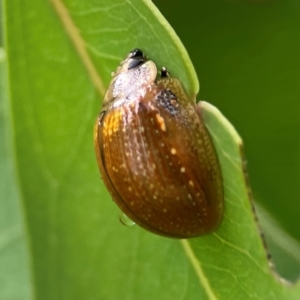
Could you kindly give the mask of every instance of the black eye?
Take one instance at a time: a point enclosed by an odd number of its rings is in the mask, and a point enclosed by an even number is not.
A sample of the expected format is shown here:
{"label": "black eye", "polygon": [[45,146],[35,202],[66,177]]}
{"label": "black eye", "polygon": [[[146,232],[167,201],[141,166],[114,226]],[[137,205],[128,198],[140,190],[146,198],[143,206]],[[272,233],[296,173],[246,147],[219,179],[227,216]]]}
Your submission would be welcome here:
{"label": "black eye", "polygon": [[168,70],[164,67],[162,67],[161,72],[161,78],[165,78],[169,77],[169,73]]}
{"label": "black eye", "polygon": [[144,56],[142,50],[141,50],[137,48],[133,50],[130,52],[130,58],[142,57]]}
{"label": "black eye", "polygon": [[140,65],[144,63],[145,62],[144,58],[136,58],[138,59],[133,59],[129,62],[128,66],[128,70],[135,68]]}

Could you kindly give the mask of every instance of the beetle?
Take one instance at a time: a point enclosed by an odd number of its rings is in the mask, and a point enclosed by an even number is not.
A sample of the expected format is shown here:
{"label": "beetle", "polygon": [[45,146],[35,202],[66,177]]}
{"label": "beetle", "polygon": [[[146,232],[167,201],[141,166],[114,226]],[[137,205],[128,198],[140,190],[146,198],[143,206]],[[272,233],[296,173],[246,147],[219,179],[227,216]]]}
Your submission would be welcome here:
{"label": "beetle", "polygon": [[113,76],[112,80],[104,97],[103,106],[95,124],[94,133],[95,151],[99,168],[102,178],[114,201],[127,216],[140,226],[156,234],[174,238],[188,238],[210,233],[218,228],[222,218],[224,207],[224,200],[222,176],[218,158],[210,136],[201,117],[201,106],[196,104],[195,100],[189,98],[180,81],[170,75],[167,69],[163,67],[159,75],[155,63],[147,58],[141,49],[133,49],[120,64]]}

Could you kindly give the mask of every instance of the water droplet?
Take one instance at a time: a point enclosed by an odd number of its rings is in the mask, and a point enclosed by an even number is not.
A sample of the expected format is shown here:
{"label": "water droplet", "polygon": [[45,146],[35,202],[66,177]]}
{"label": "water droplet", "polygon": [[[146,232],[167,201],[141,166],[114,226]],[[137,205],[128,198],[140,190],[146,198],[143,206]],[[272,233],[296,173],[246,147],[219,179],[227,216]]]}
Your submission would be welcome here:
{"label": "water droplet", "polygon": [[121,223],[126,226],[131,226],[135,225],[135,222],[130,219],[125,213],[120,213],[119,218]]}

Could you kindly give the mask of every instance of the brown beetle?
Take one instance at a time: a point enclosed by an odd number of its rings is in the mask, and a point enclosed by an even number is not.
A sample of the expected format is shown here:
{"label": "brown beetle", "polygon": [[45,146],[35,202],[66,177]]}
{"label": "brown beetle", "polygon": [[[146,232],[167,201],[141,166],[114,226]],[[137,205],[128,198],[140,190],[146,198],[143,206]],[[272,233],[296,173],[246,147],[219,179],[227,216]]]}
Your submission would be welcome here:
{"label": "brown beetle", "polygon": [[209,233],[217,228],[222,218],[223,210],[223,189],[221,171],[216,153],[210,137],[200,115],[200,107],[188,97],[179,80],[171,77],[165,68],[162,69],[160,78],[157,79],[157,69],[155,63],[146,58],[141,50],[135,48],[121,63],[113,77],[103,102],[103,107],[100,113],[95,126],[95,148],[99,167],[103,180],[113,199],[122,211],[132,220],[147,230],[160,235],[176,238],[185,238],[197,236]]}

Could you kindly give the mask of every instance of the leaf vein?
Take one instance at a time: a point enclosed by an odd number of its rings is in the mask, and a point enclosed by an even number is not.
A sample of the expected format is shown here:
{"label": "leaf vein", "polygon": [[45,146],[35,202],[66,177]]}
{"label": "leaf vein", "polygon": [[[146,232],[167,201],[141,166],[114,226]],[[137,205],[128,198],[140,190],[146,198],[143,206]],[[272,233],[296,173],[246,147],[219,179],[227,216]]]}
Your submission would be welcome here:
{"label": "leaf vein", "polygon": [[212,300],[216,300],[218,299],[213,290],[210,284],[208,279],[204,273],[202,269],[200,261],[198,260],[193,251],[192,248],[187,240],[181,240],[182,245],[186,253],[186,254],[190,261],[198,277],[200,282],[208,297],[208,299]]}

